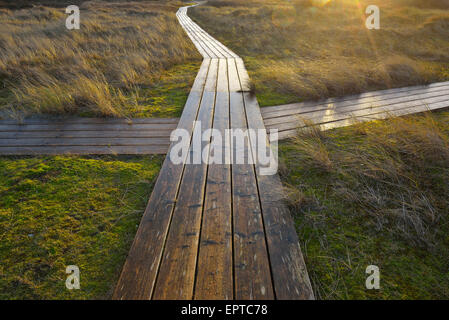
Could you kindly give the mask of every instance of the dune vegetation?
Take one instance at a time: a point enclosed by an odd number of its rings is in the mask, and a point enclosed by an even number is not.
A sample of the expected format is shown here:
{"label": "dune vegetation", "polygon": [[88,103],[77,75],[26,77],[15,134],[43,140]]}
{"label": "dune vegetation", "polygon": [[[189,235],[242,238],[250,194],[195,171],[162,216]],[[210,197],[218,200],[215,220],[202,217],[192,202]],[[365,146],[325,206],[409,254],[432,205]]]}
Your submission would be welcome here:
{"label": "dune vegetation", "polygon": [[[171,117],[180,115],[200,63],[200,57],[179,26],[174,13],[180,3],[170,2],[148,2],[142,3],[70,1],[49,0],[45,1],[0,1],[0,17],[2,28],[0,35],[0,118],[9,117],[21,118],[38,114],[72,114],[80,116]],[[101,299],[110,297],[120,272],[161,166],[163,156],[6,156],[0,158],[0,283],[0,299]],[[69,4],[79,4],[81,9],[81,30],[71,31],[66,29],[64,7]],[[80,290],[68,290],[65,286],[67,265],[77,265],[80,270]]]}
{"label": "dune vegetation", "polygon": [[[364,123],[323,132],[314,126],[298,131],[297,136],[280,144],[280,174],[288,194],[288,202],[295,221],[313,288],[318,299],[449,299],[448,231],[449,219],[449,114],[447,110],[438,112]],[[372,1],[336,0],[327,1],[299,0],[284,1],[278,0],[217,0],[191,9],[190,14],[201,26],[244,58],[261,105],[272,105],[365,92],[375,90],[449,80],[449,1],[387,0],[380,3],[380,30],[365,29],[365,8]],[[380,290],[366,290],[366,267],[376,264],[380,271]]]}
{"label": "dune vegetation", "polygon": [[445,0],[432,1],[424,0],[385,0],[378,4],[380,8],[380,30],[368,30],[365,26],[365,9],[373,1],[361,0],[267,0],[215,0],[189,10],[189,15],[212,35],[243,57],[261,105],[275,105],[313,99],[346,95],[381,89],[449,80],[449,2]]}
{"label": "dune vegetation", "polygon": [[[0,116],[20,118],[32,114],[46,113],[125,117],[148,116],[178,116],[195,77],[200,57],[190,40],[185,35],[174,14],[181,3],[168,1],[138,2],[114,2],[88,1],[80,3],[81,25],[80,30],[68,30],[65,26],[66,13],[63,8],[56,8],[37,5],[20,9],[0,9],[2,28],[0,35]],[[174,112],[159,112],[165,107],[175,110]]]}
{"label": "dune vegetation", "polygon": [[[449,198],[449,110],[435,113],[403,117],[380,121],[359,123],[353,126],[323,132],[315,127],[300,131],[296,137],[281,145],[282,179],[288,190],[290,208],[295,217],[309,273],[317,297],[321,299],[449,299],[449,263],[447,257],[449,250]],[[369,276],[364,272],[368,265],[377,265],[380,270],[380,290],[365,290],[365,279]]]}

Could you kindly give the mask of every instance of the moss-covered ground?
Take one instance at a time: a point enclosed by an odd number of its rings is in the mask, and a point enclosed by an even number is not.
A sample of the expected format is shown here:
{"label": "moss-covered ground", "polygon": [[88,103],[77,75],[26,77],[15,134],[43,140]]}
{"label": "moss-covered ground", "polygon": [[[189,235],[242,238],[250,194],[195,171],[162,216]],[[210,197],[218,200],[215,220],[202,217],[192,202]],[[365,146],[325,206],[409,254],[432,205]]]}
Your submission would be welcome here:
{"label": "moss-covered ground", "polygon": [[[0,157],[0,299],[100,299],[109,297],[116,282],[156,179],[163,157],[159,156],[141,156],[137,157],[125,156],[74,157],[68,156],[50,156],[46,157]],[[65,285],[67,276],[65,267],[69,265],[77,265],[80,270],[80,290],[68,290]]]}

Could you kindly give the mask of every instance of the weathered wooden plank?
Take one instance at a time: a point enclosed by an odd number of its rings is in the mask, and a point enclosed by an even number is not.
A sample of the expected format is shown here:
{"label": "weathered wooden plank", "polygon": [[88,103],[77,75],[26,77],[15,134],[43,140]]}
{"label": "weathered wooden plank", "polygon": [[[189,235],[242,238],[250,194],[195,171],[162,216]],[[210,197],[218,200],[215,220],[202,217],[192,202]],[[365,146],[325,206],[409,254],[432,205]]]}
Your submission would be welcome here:
{"label": "weathered wooden plank", "polygon": [[[322,130],[328,130],[340,127],[348,126],[353,125],[358,122],[362,122],[371,121],[379,119],[385,119],[392,116],[399,116],[422,112],[435,110],[447,108],[449,107],[449,103],[445,101],[425,105],[421,105],[397,110],[386,112],[384,111],[380,112],[357,117],[350,117],[343,119],[327,123],[318,124]],[[278,136],[279,140],[286,139],[296,135],[299,128],[289,130],[281,131]]]}
{"label": "weathered wooden plank", "polygon": [[414,105],[425,104],[430,102],[449,100],[449,94],[443,95],[434,95],[435,93],[431,95],[424,95],[414,96],[420,98],[413,99],[409,99],[405,97],[390,100],[385,104],[363,104],[359,106],[351,106],[321,110],[295,115],[286,116],[273,119],[273,118],[264,120],[265,125],[270,127],[286,125],[288,123],[292,123],[294,126],[300,119],[305,119],[317,122],[326,122],[336,120],[336,117],[340,116],[358,114],[364,114],[377,112],[386,108],[394,109],[404,107],[411,104]]}
{"label": "weathered wooden plank", "polygon": [[[233,155],[243,155],[244,163],[232,165],[232,188],[233,210],[234,252],[235,299],[274,299],[274,294],[272,284],[270,266],[267,250],[255,173],[253,164],[248,164],[248,143],[241,147],[234,142],[232,146]],[[247,127],[244,110],[242,93],[234,92],[230,92],[230,110],[231,128],[236,129],[246,129]],[[237,161],[234,159],[233,163]]]}
{"label": "weathered wooden plank", "polygon": [[[233,268],[232,245],[232,208],[231,185],[231,174],[229,161],[225,161],[226,152],[222,152],[222,140],[220,143],[214,144],[221,153],[221,163],[213,163],[209,165],[206,186],[200,244],[197,261],[197,272],[194,295],[194,299],[233,299]],[[219,68],[213,128],[219,131],[224,138],[225,130],[229,128],[229,94],[227,90],[227,63],[225,59],[220,59]],[[212,157],[218,157],[217,151],[211,149]]]}
{"label": "weathered wooden plank", "polygon": [[[258,187],[262,209],[265,232],[270,260],[275,294],[277,299],[314,299],[314,295],[308,275],[300,247],[293,220],[284,202],[283,188],[277,174],[269,175],[261,174],[261,168],[267,166],[261,164],[260,159],[256,163],[256,170]],[[244,93],[244,99],[249,129],[265,129],[256,98],[248,93]],[[253,154],[255,154],[257,149],[257,141],[252,141]]]}
{"label": "weathered wooden plank", "polygon": [[[201,152],[206,143],[195,144],[194,140],[190,149],[193,162],[196,154],[199,158],[199,164],[189,164],[185,166],[184,172],[172,219],[158,276],[153,296],[153,299],[193,299],[194,281],[199,239],[204,197],[204,193],[207,171],[207,164],[201,160]],[[212,126],[215,93],[205,91],[201,103],[198,119],[201,123],[201,134],[207,129]]]}
{"label": "weathered wooden plank", "polygon": [[196,32],[202,34],[203,37],[208,40],[212,43],[217,47],[220,46],[221,52],[222,53],[226,52],[227,53],[229,52],[229,48],[228,50],[225,50],[226,47],[225,47],[218,41],[211,36],[205,31],[200,26],[193,22],[193,20],[187,16],[186,15],[186,19],[190,22],[189,23],[192,27],[195,33]]}
{"label": "weathered wooden plank", "polygon": [[351,109],[355,110],[365,108],[369,108],[372,106],[392,104],[396,102],[417,100],[421,97],[446,95],[449,94],[449,90],[442,89],[441,87],[423,90],[418,90],[411,94],[403,93],[380,96],[355,100],[351,100],[335,103],[312,105],[296,109],[281,110],[263,114],[264,119],[276,121],[276,118],[297,115],[307,114],[307,113],[325,110],[332,110]]}
{"label": "weathered wooden plank", "polygon": [[228,61],[228,71],[229,87],[229,91],[232,92],[240,92],[242,91],[242,87],[241,87],[236,65],[235,59],[227,59]]}
{"label": "weathered wooden plank", "polygon": [[105,138],[91,137],[89,138],[38,138],[16,139],[0,139],[0,146],[72,146],[141,146],[160,145],[168,147],[170,144],[170,140],[161,138]]}
{"label": "weathered wooden plank", "polygon": [[[216,92],[229,92],[228,77],[228,72],[227,59],[220,59],[219,64],[218,76]],[[229,112],[229,107],[228,110]]]}
{"label": "weathered wooden plank", "polygon": [[211,36],[206,32],[205,35],[215,42],[214,43],[217,47],[221,48],[221,52],[227,57],[225,58],[239,58],[239,56],[237,55],[228,48],[221,43],[222,42],[217,41]]}
{"label": "weathered wooden plank", "polygon": [[[440,96],[404,102],[399,102],[389,105],[374,108],[367,108],[350,112],[337,112],[319,111],[310,114],[313,116],[302,117],[311,122],[317,124],[336,121],[348,118],[358,117],[379,112],[391,111],[392,112],[400,109],[423,105],[426,105],[438,102],[442,102],[446,101],[449,105],[449,95],[445,96]],[[266,125],[267,128],[276,128],[280,131],[290,130],[299,127],[303,125],[304,121],[300,118],[295,121],[289,116],[288,121],[280,124]]]}
{"label": "weathered wooden plank", "polygon": [[182,19],[185,26],[187,30],[189,35],[190,35],[192,40],[196,45],[201,47],[206,53],[206,55],[203,54],[204,58],[205,57],[215,58],[216,56],[214,52],[207,46],[206,46],[201,37],[195,29],[194,26],[189,18],[185,15],[183,15]]}
{"label": "weathered wooden plank", "polygon": [[216,91],[217,81],[218,67],[219,59],[213,58],[215,59],[211,59],[208,76],[204,89],[204,92],[214,92]]}
{"label": "weathered wooden plank", "polygon": [[239,78],[242,90],[242,91],[247,92],[251,90],[250,85],[250,79],[245,67],[244,66],[243,60],[240,58],[236,58],[235,60]]}
{"label": "weathered wooden plank", "polygon": [[12,125],[37,124],[44,124],[42,125],[51,124],[114,124],[177,124],[180,118],[135,118],[131,119],[111,118],[90,118],[68,117],[46,117],[44,118],[31,118],[20,120],[0,120],[1,125],[7,124]]}
{"label": "weathered wooden plank", "polygon": [[0,155],[52,155],[63,154],[84,155],[93,154],[91,155],[110,154],[114,155],[121,154],[127,154],[131,155],[144,154],[163,154],[167,153],[168,146],[160,145],[148,145],[146,146],[22,146],[18,147],[4,146],[0,146]]}
{"label": "weathered wooden plank", "polygon": [[319,125],[324,129],[322,130],[327,130],[342,126],[344,124],[349,125],[353,125],[354,123],[361,122],[377,120],[386,119],[390,117],[395,117],[413,114],[436,110],[440,109],[449,108],[449,101],[444,101],[440,102],[430,103],[426,105],[422,105],[410,106],[406,108],[402,108],[393,110],[388,110],[384,111],[357,117],[353,117],[344,119],[337,121],[326,123]]}
{"label": "weathered wooden plank", "polygon": [[133,131],[128,131],[14,131],[0,132],[0,139],[16,139],[39,138],[87,138],[163,138],[169,141],[172,130],[155,130]]}
{"label": "weathered wooden plank", "polygon": [[214,58],[223,58],[225,57],[216,47],[213,42],[209,39],[205,37],[203,32],[198,32],[197,34],[200,39],[201,43],[202,41],[203,46],[207,47],[212,53]]}
{"label": "weathered wooden plank", "polygon": [[202,63],[199,71],[195,79],[194,83],[192,87],[191,92],[193,91],[202,93],[204,89],[204,87],[210,63],[210,59],[206,58],[207,59],[204,59]]}
{"label": "weathered wooden plank", "polygon": [[202,49],[207,47],[208,57],[219,58],[225,58],[238,57],[238,56],[211,36],[205,31],[195,23],[187,16],[185,11],[179,11],[178,14],[178,19],[180,19],[182,25],[186,30],[189,36],[198,48],[199,45]]}
{"label": "weathered wooden plank", "polygon": [[400,93],[405,94],[413,94],[414,91],[421,90],[431,90],[440,87],[445,87],[436,90],[446,90],[449,85],[449,82],[438,82],[440,83],[429,84],[431,85],[406,87],[391,89],[368,92],[360,94],[334,98],[325,99],[314,101],[296,103],[274,106],[265,107],[261,108],[261,112],[264,117],[266,113],[269,113],[273,111],[293,109],[325,104],[336,103],[340,103],[346,101],[355,100],[357,101],[362,99],[369,98],[387,96],[391,94],[396,94]]}
{"label": "weathered wooden plank", "polygon": [[[176,165],[167,157],[164,162],[134,240],[113,295],[113,299],[150,299],[152,295],[170,223],[184,168],[182,164]],[[188,98],[182,115],[177,128],[183,128],[192,133],[194,120],[197,118],[199,106],[202,96],[201,80],[204,79],[202,86],[204,89],[205,77],[211,60],[205,59],[202,64],[200,71],[195,81],[196,89],[191,91]],[[207,69],[204,75],[204,68],[208,68]]]}
{"label": "weathered wooden plank", "polygon": [[404,102],[422,99],[424,97],[432,97],[436,96],[449,95],[449,91],[431,90],[430,92],[426,90],[415,91],[415,94],[411,95],[404,94],[404,93],[389,95],[389,98],[382,97],[382,98],[376,101],[377,97],[372,100],[370,98],[366,99],[362,99],[359,101],[351,100],[336,104],[318,105],[314,107],[310,107],[294,110],[289,110],[285,111],[279,110],[279,112],[271,112],[262,116],[267,121],[274,123],[280,119],[291,116],[300,116],[315,112],[326,110],[331,112],[345,110],[358,110],[368,108],[372,108],[392,104],[398,102]]}
{"label": "weathered wooden plank", "polygon": [[225,58],[229,56],[229,55],[222,47],[218,46],[219,41],[217,41],[195,23],[189,18],[188,18],[191,22],[192,27],[206,44],[211,48],[213,48],[213,50],[216,55],[215,57],[221,58]]}
{"label": "weathered wooden plank", "polygon": [[152,124],[154,123],[146,124],[101,124],[103,125],[95,124],[67,124],[57,123],[55,124],[26,124],[22,125],[6,124],[0,124],[0,131],[47,131],[51,130],[58,131],[56,130],[67,131],[102,131],[119,130],[123,131],[130,130],[161,130],[174,129],[178,126],[174,123],[170,124]]}
{"label": "weathered wooden plank", "polygon": [[197,36],[193,31],[185,16],[185,13],[180,12],[177,16],[180,23],[183,27],[187,34],[203,57],[208,58],[212,56],[204,49]]}

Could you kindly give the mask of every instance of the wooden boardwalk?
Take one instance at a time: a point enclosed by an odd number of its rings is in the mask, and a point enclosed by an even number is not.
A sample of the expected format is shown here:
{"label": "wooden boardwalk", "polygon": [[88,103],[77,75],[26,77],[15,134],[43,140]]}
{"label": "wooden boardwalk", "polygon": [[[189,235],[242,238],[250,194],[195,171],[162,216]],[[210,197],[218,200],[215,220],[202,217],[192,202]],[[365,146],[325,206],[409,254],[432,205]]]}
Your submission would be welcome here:
{"label": "wooden boardwalk", "polygon": [[[260,175],[260,164],[174,164],[167,155],[159,175],[113,295],[113,299],[313,299],[314,297],[292,219],[283,201],[282,188],[278,175]],[[226,129],[279,129],[279,139],[287,138],[295,134],[298,128],[314,123],[320,125],[324,130],[352,124],[356,121],[367,121],[449,107],[449,81],[429,85],[377,91],[348,97],[270,107],[260,109],[256,99],[249,91],[249,78],[241,58],[212,37],[189,18],[185,7],[179,9],[177,16],[183,28],[204,58],[180,119],[90,119],[86,118],[66,119],[29,119],[20,124],[10,120],[0,120],[0,155],[72,154],[169,154],[175,144],[170,145],[170,133],[176,128],[185,129],[192,137],[197,121],[201,121],[201,133],[211,128],[219,130],[224,137]],[[247,156],[255,153],[253,141],[249,141],[241,151]],[[191,141],[190,154],[194,156],[196,152]]]}
{"label": "wooden boardwalk", "polygon": [[357,95],[311,102],[298,103],[262,108],[261,111],[266,129],[279,129],[279,139],[287,138],[296,134],[298,128],[306,126],[312,123],[319,125],[324,130],[350,125],[356,122],[377,120],[395,116],[399,116],[440,109],[449,107],[449,82],[442,82],[424,86],[408,87],[370,92]]}
{"label": "wooden boardwalk", "polygon": [[[292,219],[282,200],[281,185],[278,175],[260,175],[259,164],[175,164],[167,157],[163,165],[113,295],[113,299],[310,299],[314,298]],[[242,60],[238,56],[205,32],[188,17],[186,7],[179,9],[177,15],[181,24],[204,58],[177,127],[187,130],[192,135],[196,119],[201,121],[201,132],[209,128],[217,129],[224,135],[226,129],[263,129],[264,125],[257,101],[247,90],[248,76]],[[253,152],[251,143],[247,143],[244,151]],[[191,153],[197,152],[191,147]]]}
{"label": "wooden boardwalk", "polygon": [[[177,126],[179,118],[171,118],[117,119],[109,118],[54,118],[27,119],[21,122],[10,120],[0,120],[0,155],[79,154],[166,154],[170,143],[170,134]],[[351,125],[355,122],[369,121],[439,109],[449,107],[449,82],[440,82],[425,86],[408,87],[384,90],[337,98],[260,108],[266,129],[278,129],[280,140],[293,136],[298,128],[315,123],[324,130]],[[229,55],[235,55],[229,51]]]}
{"label": "wooden boardwalk", "polygon": [[9,120],[0,120],[0,155],[79,154],[166,154],[170,143],[170,133],[177,127],[178,119],[163,119],[159,118],[135,119],[128,120],[124,119],[78,118],[55,118],[53,119],[29,119],[19,124],[15,121]]}

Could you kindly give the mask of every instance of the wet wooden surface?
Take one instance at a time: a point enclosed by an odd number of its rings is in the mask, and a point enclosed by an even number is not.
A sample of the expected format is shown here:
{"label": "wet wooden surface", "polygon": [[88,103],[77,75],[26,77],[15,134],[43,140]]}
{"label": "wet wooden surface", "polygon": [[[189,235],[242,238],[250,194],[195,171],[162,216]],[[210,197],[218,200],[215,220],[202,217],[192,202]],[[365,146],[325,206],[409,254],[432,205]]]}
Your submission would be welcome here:
{"label": "wet wooden surface", "polygon": [[299,103],[261,108],[261,112],[267,129],[278,129],[280,139],[288,138],[296,134],[297,129],[312,124],[318,125],[324,130],[351,125],[356,122],[369,121],[391,117],[417,113],[445,108],[449,107],[449,82],[442,82],[424,86],[409,87],[369,92],[358,95],[329,99],[320,101]]}
{"label": "wet wooden surface", "polygon": [[7,120],[0,120],[0,155],[81,154],[165,154],[170,144],[170,134],[177,126],[179,119],[150,118],[144,119],[111,119],[89,118],[39,118],[21,121]]}

